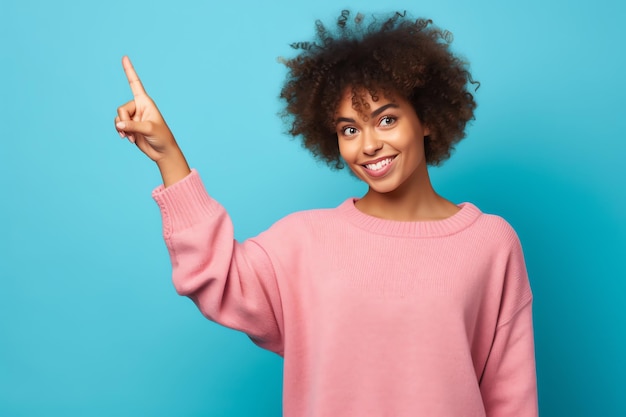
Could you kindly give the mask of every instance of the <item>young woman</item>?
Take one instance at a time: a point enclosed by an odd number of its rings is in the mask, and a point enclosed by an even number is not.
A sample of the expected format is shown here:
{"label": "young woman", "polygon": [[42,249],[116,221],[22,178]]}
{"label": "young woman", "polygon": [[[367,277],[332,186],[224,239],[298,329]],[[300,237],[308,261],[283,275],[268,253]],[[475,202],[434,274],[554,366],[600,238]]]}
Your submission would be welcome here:
{"label": "young woman", "polygon": [[156,105],[146,93],[128,58],[122,60],[134,98],[118,109],[115,128],[157,164],[164,183],[152,193],[162,212],[164,238],[173,264],[173,279],[178,292],[191,298],[207,318],[247,334],[255,343],[284,357],[284,415],[289,416],[450,416],[537,416],[537,403],[530,289],[520,243],[513,229],[500,217],[485,214],[470,203],[454,204],[434,192],[426,165],[442,163],[462,137],[476,105],[467,85],[473,82],[464,62],[449,52],[449,35],[426,20],[412,20],[401,14],[367,23],[359,13],[354,20],[344,11],[334,32],[317,22],[317,42],[294,45],[302,49],[298,56],[285,62],[290,71],[282,92],[291,134],[300,136],[313,154],[337,168],[347,165],[369,188],[362,198],[349,198],[337,208],[300,212],[287,216],[256,237],[240,243],[234,240],[232,224],[224,208],[207,194],[197,171],[191,170]]}

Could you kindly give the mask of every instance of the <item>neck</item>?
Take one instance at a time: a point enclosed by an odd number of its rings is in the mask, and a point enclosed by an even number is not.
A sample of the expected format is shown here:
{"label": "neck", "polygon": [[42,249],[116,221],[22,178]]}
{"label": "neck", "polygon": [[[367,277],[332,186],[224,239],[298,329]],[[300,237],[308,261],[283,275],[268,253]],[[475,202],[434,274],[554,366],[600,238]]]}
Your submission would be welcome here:
{"label": "neck", "polygon": [[450,217],[460,210],[457,206],[437,194],[433,188],[426,169],[419,177],[419,181],[407,181],[399,187],[391,192],[385,193],[380,193],[370,188],[363,198],[357,201],[355,205],[361,212],[379,218],[398,221],[429,221],[440,220]]}

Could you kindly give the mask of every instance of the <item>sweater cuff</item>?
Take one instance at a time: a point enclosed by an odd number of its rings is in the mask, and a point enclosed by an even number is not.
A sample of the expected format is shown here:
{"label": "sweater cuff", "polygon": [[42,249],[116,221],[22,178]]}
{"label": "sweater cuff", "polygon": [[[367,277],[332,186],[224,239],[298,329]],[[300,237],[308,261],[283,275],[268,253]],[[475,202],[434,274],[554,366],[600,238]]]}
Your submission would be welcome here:
{"label": "sweater cuff", "polygon": [[166,188],[162,185],[154,189],[152,193],[153,198],[160,208],[163,224],[163,232],[165,236],[169,236],[172,232],[185,229],[191,227],[204,219],[208,216],[214,216],[219,210],[221,206],[209,196],[197,171],[193,168],[191,173],[181,180]]}

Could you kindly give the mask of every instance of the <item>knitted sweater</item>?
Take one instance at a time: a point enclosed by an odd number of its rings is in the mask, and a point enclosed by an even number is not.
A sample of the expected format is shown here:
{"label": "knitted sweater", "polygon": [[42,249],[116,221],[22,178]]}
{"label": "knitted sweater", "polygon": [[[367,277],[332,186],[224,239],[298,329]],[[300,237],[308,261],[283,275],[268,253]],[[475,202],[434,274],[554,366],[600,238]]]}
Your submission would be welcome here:
{"label": "knitted sweater", "polygon": [[164,238],[171,258],[174,284],[179,294],[190,297],[206,317],[225,326],[245,332],[255,343],[284,357],[284,415],[290,417],[371,417],[479,417],[524,417],[537,415],[537,402],[530,289],[520,243],[513,229],[500,217],[484,214],[471,203],[463,203],[456,215],[440,221],[398,222],[369,216],[357,210],[351,198],[336,208],[305,211],[287,216],[256,237],[240,243],[234,240],[232,223],[224,208],[207,194],[196,170],[189,176],[166,189],[161,186],[152,193],[162,212]]}

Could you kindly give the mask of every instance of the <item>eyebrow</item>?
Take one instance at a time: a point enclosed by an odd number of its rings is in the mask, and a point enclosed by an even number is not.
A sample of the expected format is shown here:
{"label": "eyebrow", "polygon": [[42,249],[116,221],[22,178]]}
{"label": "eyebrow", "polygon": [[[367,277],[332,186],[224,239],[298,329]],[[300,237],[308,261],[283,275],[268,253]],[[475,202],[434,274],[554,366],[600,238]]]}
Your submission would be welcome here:
{"label": "eyebrow", "polygon": [[[370,115],[372,117],[376,117],[382,113],[386,110],[390,108],[399,108],[399,105],[398,105],[394,103],[388,103],[373,111]],[[355,123],[355,120],[351,118],[339,117],[336,122],[340,122]]]}

